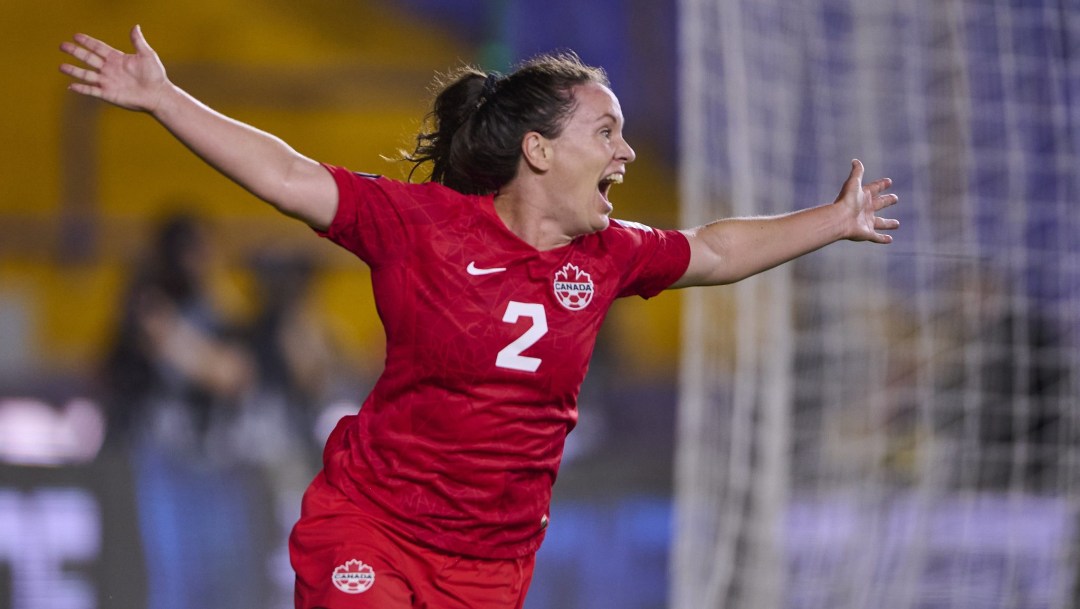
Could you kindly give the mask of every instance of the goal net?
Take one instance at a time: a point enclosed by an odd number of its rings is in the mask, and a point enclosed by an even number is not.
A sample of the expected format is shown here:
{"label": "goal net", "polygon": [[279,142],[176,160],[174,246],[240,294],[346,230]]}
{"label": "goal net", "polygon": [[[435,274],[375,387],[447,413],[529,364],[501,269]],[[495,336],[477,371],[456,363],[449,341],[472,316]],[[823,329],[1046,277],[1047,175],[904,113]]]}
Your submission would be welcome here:
{"label": "goal net", "polygon": [[676,474],[676,528],[671,567],[671,606],[677,609],[956,608],[1072,608],[1080,606],[1080,129],[1080,6],[1057,0],[683,0],[680,4],[683,222],[691,225],[726,216],[777,213],[833,201],[855,157],[865,162],[868,179],[891,176],[902,202],[887,212],[902,223],[891,246],[841,242],[731,287],[692,289],[684,294],[683,352]]}

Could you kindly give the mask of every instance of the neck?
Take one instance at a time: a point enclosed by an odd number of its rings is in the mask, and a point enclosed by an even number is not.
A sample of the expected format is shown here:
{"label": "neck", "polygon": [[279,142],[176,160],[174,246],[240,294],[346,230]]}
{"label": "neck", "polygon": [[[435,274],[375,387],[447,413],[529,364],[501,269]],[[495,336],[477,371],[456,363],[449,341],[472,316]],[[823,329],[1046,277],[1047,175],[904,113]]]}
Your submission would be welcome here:
{"label": "neck", "polygon": [[557,219],[548,210],[553,209],[543,192],[529,192],[519,184],[512,182],[498,192],[494,198],[494,206],[497,214],[508,229],[525,242],[540,251],[546,251],[568,244],[574,238],[564,231]]}

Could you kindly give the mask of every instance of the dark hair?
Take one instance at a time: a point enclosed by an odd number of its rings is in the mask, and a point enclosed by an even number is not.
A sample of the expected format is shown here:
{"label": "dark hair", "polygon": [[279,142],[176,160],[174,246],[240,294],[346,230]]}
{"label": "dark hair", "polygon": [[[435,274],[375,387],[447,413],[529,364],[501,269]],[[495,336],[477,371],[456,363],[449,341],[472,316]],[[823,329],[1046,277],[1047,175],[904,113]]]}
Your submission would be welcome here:
{"label": "dark hair", "polygon": [[486,73],[473,66],[465,66],[436,80],[437,93],[433,106],[416,140],[415,150],[402,156],[414,164],[409,176],[429,161],[432,165],[430,179],[466,194],[488,194],[496,191],[515,177],[521,155],[521,142],[526,133],[534,131],[553,139],[560,134],[575,105],[572,89],[577,85],[592,83],[608,86],[609,82],[603,69],[586,65],[573,51],[538,56],[521,64],[509,74]]}
{"label": "dark hair", "polygon": [[198,254],[206,244],[206,227],[201,220],[184,212],[166,217],[158,227],[156,240],[152,254],[146,261],[148,266],[145,270],[147,283],[162,291],[168,298],[176,303],[184,304],[198,299],[202,290],[202,279],[199,275],[199,269],[193,266],[192,256]]}

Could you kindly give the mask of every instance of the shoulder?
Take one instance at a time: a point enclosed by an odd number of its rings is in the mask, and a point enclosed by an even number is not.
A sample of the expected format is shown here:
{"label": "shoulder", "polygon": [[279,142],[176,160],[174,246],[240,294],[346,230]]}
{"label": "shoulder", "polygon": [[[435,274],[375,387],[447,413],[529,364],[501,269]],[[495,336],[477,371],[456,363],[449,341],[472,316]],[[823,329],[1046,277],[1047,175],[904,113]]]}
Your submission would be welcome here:
{"label": "shoulder", "polygon": [[339,193],[342,200],[361,200],[375,198],[397,203],[407,208],[416,205],[426,206],[439,205],[457,206],[472,200],[476,196],[463,194],[441,184],[433,182],[409,182],[392,178],[379,174],[356,171],[341,167],[327,165],[327,168],[333,176],[339,187]]}
{"label": "shoulder", "polygon": [[431,182],[423,182],[417,183],[391,178],[382,174],[356,171],[344,167],[327,165],[327,168],[339,184],[344,184],[354,188],[369,189],[379,189],[384,191],[417,194],[427,193],[434,197],[438,196],[449,198],[455,195],[461,197],[465,196],[443,185]]}
{"label": "shoulder", "polygon": [[677,230],[659,229],[642,223],[612,219],[608,228],[596,234],[601,241],[605,258],[621,270],[622,282],[618,297],[634,295],[649,298],[668,288],[685,272],[689,259],[689,244],[684,234]]}
{"label": "shoulder", "polygon": [[608,255],[637,261],[641,263],[659,263],[663,259],[671,257],[677,259],[689,256],[689,244],[685,235],[681,231],[657,228],[638,222],[616,219],[612,219],[607,228],[594,234],[596,246]]}
{"label": "shoulder", "polygon": [[620,247],[635,248],[665,239],[670,231],[666,231],[638,222],[612,218],[607,228],[594,234],[598,241],[608,247]]}
{"label": "shoulder", "polygon": [[612,218],[608,230],[614,229],[615,232],[624,231],[635,231],[641,233],[652,233],[656,231],[653,227],[637,222]]}

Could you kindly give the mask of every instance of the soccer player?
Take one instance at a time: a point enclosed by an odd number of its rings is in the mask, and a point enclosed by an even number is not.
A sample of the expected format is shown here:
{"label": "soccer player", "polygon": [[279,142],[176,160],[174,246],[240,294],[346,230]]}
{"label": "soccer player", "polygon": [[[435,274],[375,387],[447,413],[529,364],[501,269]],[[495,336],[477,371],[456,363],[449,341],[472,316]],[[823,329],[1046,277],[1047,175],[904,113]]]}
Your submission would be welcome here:
{"label": "soccer player", "polygon": [[565,438],[576,423],[576,399],[601,322],[616,297],[651,297],[666,289],[732,283],[842,239],[888,243],[898,222],[876,214],[897,201],[886,178],[862,185],[863,167],[857,160],[834,203],[779,216],[729,219],[678,232],[609,219],[611,185],[621,183],[635,153],[623,136],[624,116],[603,72],[568,54],[537,57],[504,76],[464,68],[445,82],[410,160],[432,168],[430,182],[405,183],[319,163],[302,155],[277,138],[215,112],[170,82],[159,59],[136,25],[130,34],[135,53],[126,54],[82,33],[60,47],[83,65],[62,64],[61,70],[73,78],[70,90],[150,115],[210,165],[274,207],[349,250],[370,266],[377,307],[388,337],[385,370],[358,413],[342,419],[326,443],[323,468],[304,495],[301,517],[290,538],[298,609],[521,608],[548,520],[547,512]]}

